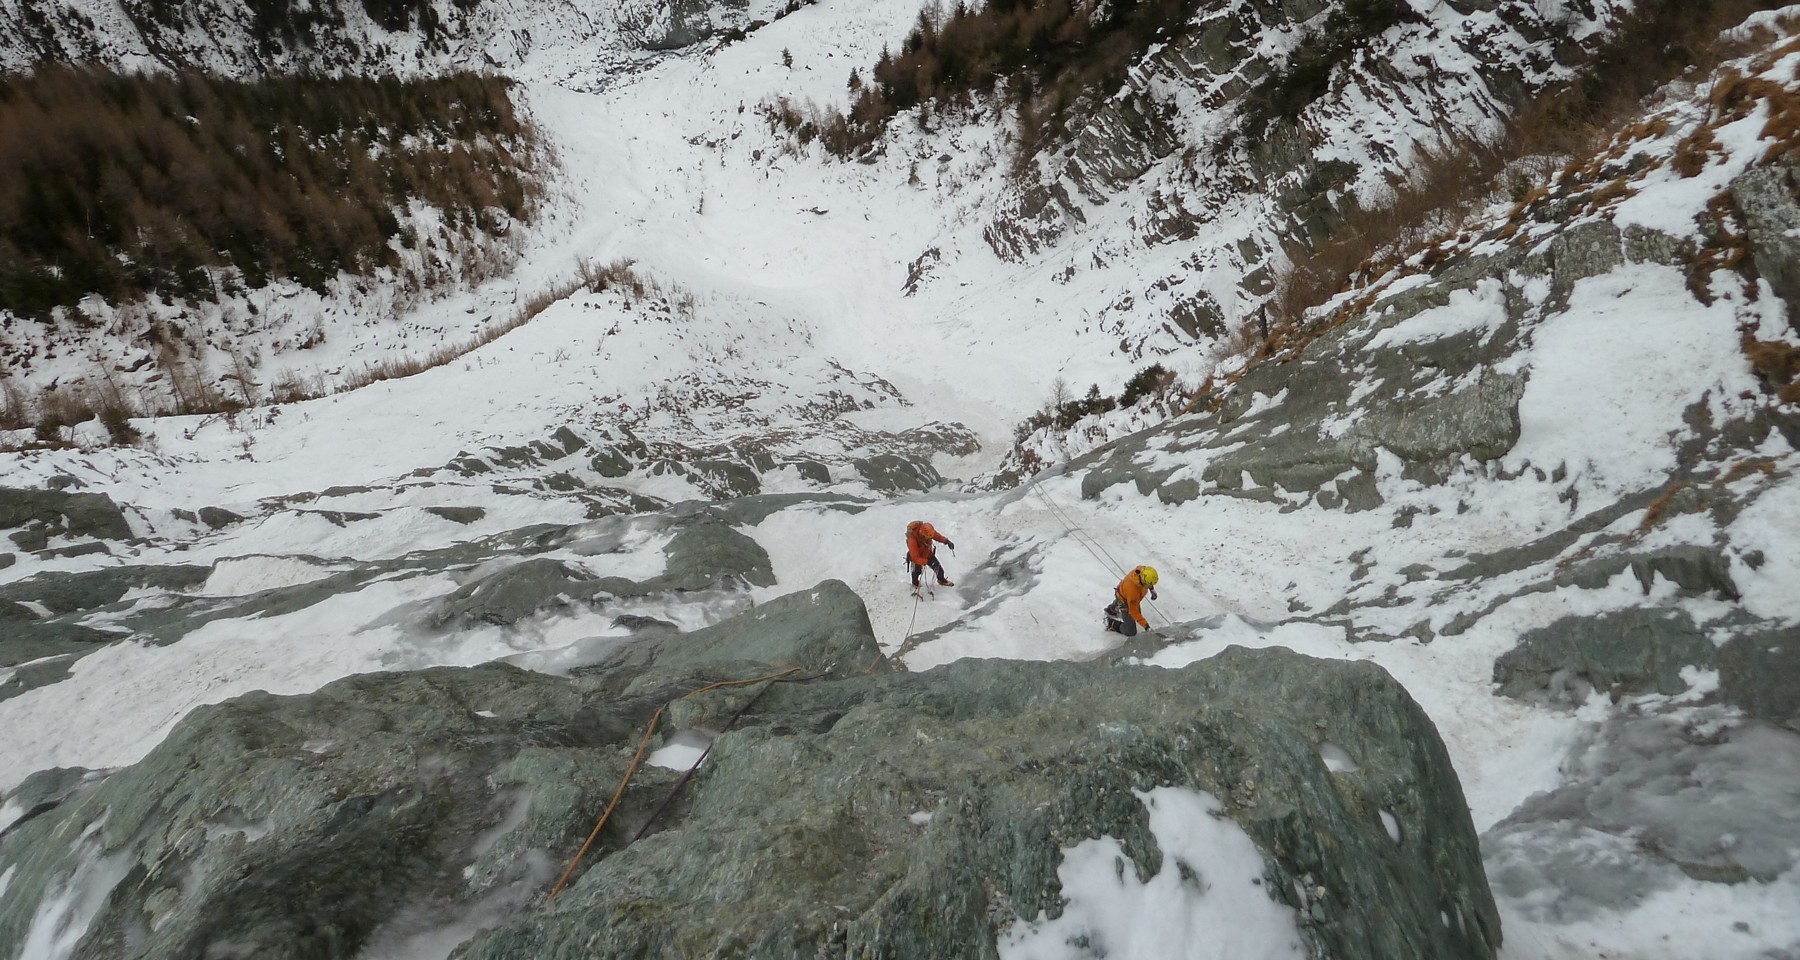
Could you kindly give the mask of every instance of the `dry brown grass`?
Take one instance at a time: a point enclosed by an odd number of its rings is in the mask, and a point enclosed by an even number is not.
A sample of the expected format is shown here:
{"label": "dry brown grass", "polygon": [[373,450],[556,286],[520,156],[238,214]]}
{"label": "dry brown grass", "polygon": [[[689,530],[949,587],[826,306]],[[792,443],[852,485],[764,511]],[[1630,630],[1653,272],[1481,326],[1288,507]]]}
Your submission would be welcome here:
{"label": "dry brown grass", "polygon": [[1661,495],[1647,507],[1643,518],[1634,532],[1639,535],[1649,531],[1663,519],[1676,495],[1688,487],[1688,483],[1679,481],[1669,485]]}
{"label": "dry brown grass", "polygon": [[1720,485],[1727,485],[1754,474],[1772,475],[1775,469],[1774,460],[1767,458],[1757,458],[1738,462],[1725,471],[1715,482]]}
{"label": "dry brown grass", "polygon": [[1692,178],[1704,170],[1714,156],[1722,153],[1722,146],[1717,139],[1711,126],[1702,126],[1681,140],[1674,151],[1671,162],[1678,174],[1684,178]]}
{"label": "dry brown grass", "polygon": [[[233,370],[226,378],[238,381],[241,397],[226,396],[200,374],[200,366],[168,338],[157,343],[154,354],[174,396],[170,406],[145,410],[130,401],[104,366],[79,384],[47,390],[30,399],[12,378],[0,378],[0,429],[36,428],[38,443],[63,444],[63,428],[100,417],[114,443],[133,443],[138,433],[128,424],[131,418],[182,415],[233,414],[256,402],[247,360],[240,353],[232,353]],[[319,374],[308,378],[290,370],[277,377],[268,390],[268,399],[275,403],[297,402],[350,391],[383,381],[405,378],[448,364],[525,325],[553,304],[584,288],[597,292],[616,290],[631,303],[653,297],[666,300],[674,311],[691,312],[695,305],[692,296],[684,291],[671,291],[635,272],[629,259],[603,263],[582,262],[575,275],[528,298],[512,315],[460,341],[444,344],[425,354],[374,362],[335,381]]]}
{"label": "dry brown grass", "polygon": [[[557,284],[529,298],[514,314],[502,321],[480,330],[465,340],[442,345],[422,356],[400,357],[369,364],[346,379],[328,392],[345,393],[382,381],[406,378],[449,363],[478,349],[523,326],[556,302],[566,298],[586,285],[582,278],[578,277]],[[292,399],[311,399],[321,394],[296,396]]]}
{"label": "dry brown grass", "polygon": [[1586,198],[1592,206],[1606,206],[1628,198],[1637,192],[1625,178],[1618,178],[1607,182],[1591,192]]}
{"label": "dry brown grass", "polygon": [[1769,392],[1778,393],[1785,387],[1792,385],[1800,374],[1800,347],[1781,341],[1764,341],[1757,338],[1747,329],[1741,333],[1741,345],[1753,371]]}
{"label": "dry brown grass", "polygon": [[[1664,82],[1690,69],[1709,70],[1729,57],[1745,54],[1744,44],[1718,41],[1720,31],[1767,5],[1750,0],[1715,0],[1644,8],[1594,60],[1588,71],[1565,87],[1535,99],[1512,117],[1506,136],[1496,142],[1456,141],[1423,153],[1412,180],[1396,186],[1393,202],[1379,209],[1352,213],[1329,238],[1311,249],[1289,250],[1295,267],[1279,281],[1270,301],[1270,332],[1277,345],[1244,344],[1243,356],[1267,356],[1295,343],[1307,310],[1423,251],[1422,268],[1429,269],[1455,257],[1455,245],[1449,243],[1474,205],[1493,194],[1495,177],[1522,157],[1569,157],[1554,179],[1566,185],[1558,192],[1550,182],[1516,186],[1517,200],[1501,238],[1514,236],[1539,205],[1562,192],[1590,209],[1622,200],[1633,193],[1627,178],[1614,169],[1638,142],[1670,132],[1667,118],[1639,118],[1641,99]],[[1782,86],[1731,74],[1714,85],[1712,107],[1717,116],[1743,116],[1765,102],[1773,109],[1767,133],[1787,150],[1800,143],[1800,106],[1792,103],[1795,95]],[[1704,167],[1711,145],[1709,133],[1697,135],[1675,162],[1685,176]],[[1720,262],[1742,263],[1740,253],[1724,250]],[[1600,184],[1581,193],[1579,183]]]}

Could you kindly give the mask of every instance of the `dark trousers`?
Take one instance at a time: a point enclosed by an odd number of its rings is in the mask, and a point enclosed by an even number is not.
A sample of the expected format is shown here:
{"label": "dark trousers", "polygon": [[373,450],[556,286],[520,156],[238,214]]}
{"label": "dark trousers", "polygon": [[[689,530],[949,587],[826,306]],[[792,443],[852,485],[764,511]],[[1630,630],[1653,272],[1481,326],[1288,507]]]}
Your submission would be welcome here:
{"label": "dark trousers", "polygon": [[1105,608],[1105,612],[1115,631],[1127,637],[1135,636],[1139,629],[1138,625],[1129,615],[1126,605],[1122,600],[1115,598],[1114,602]]}
{"label": "dark trousers", "polygon": [[[909,557],[908,562],[912,586],[917,588],[920,583],[920,577],[924,567],[912,562]],[[935,573],[938,580],[942,581],[947,579],[940,561],[934,556],[929,560],[928,565]]]}

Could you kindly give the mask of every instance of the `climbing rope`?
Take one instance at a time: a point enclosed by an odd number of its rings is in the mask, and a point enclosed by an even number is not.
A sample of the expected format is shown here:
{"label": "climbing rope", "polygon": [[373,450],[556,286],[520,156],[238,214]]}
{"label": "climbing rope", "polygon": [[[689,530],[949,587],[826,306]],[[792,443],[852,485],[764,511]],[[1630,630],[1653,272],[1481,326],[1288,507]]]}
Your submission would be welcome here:
{"label": "climbing rope", "polygon": [[1057,504],[1053,501],[1035,477],[1032,488],[1044,502],[1055,519],[1064,526],[1066,531],[1114,578],[1123,578],[1126,569],[1094,538],[1082,528]]}
{"label": "climbing rope", "polygon": [[[1070,537],[1078,543],[1114,578],[1123,579],[1127,570],[1103,545],[1076,522],[1062,507],[1055,503],[1041,483],[1041,476],[1033,476],[1031,483],[1033,490],[1043,501],[1055,519],[1064,526]],[[1162,613],[1152,600],[1146,598],[1142,601],[1166,626],[1174,624],[1172,618]]]}
{"label": "climbing rope", "polygon": [[[636,752],[615,793],[596,824],[547,897],[547,901],[552,900],[558,895],[614,811],[641,762],[648,744],[668,704],[664,704],[656,710],[641,739]],[[742,686],[769,681],[775,681],[799,672],[799,668],[793,668],[776,674],[745,680],[715,682],[686,693],[675,699],[680,700],[719,688]]]}

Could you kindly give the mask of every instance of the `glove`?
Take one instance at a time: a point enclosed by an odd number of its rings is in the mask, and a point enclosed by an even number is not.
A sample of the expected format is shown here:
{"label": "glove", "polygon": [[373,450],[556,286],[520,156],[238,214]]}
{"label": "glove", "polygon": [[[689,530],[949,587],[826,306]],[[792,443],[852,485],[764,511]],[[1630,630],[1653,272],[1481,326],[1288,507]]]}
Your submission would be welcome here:
{"label": "glove", "polygon": [[1159,599],[1155,588],[1151,588],[1150,593],[1150,598],[1153,600]]}
{"label": "glove", "polygon": [[955,545],[953,541],[946,540],[946,545],[953,553],[955,549]]}

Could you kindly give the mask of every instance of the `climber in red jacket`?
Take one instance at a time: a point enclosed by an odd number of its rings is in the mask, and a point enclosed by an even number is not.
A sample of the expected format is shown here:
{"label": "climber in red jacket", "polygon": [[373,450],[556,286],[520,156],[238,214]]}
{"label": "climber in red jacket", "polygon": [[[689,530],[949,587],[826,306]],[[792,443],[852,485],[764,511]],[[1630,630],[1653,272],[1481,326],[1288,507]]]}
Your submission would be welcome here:
{"label": "climber in red jacket", "polygon": [[948,579],[935,552],[935,543],[943,543],[954,551],[954,543],[942,535],[928,522],[915,520],[909,523],[906,528],[907,558],[912,585],[915,590],[920,586],[920,577],[924,567],[929,566],[936,575],[938,585],[953,586],[953,582]]}

